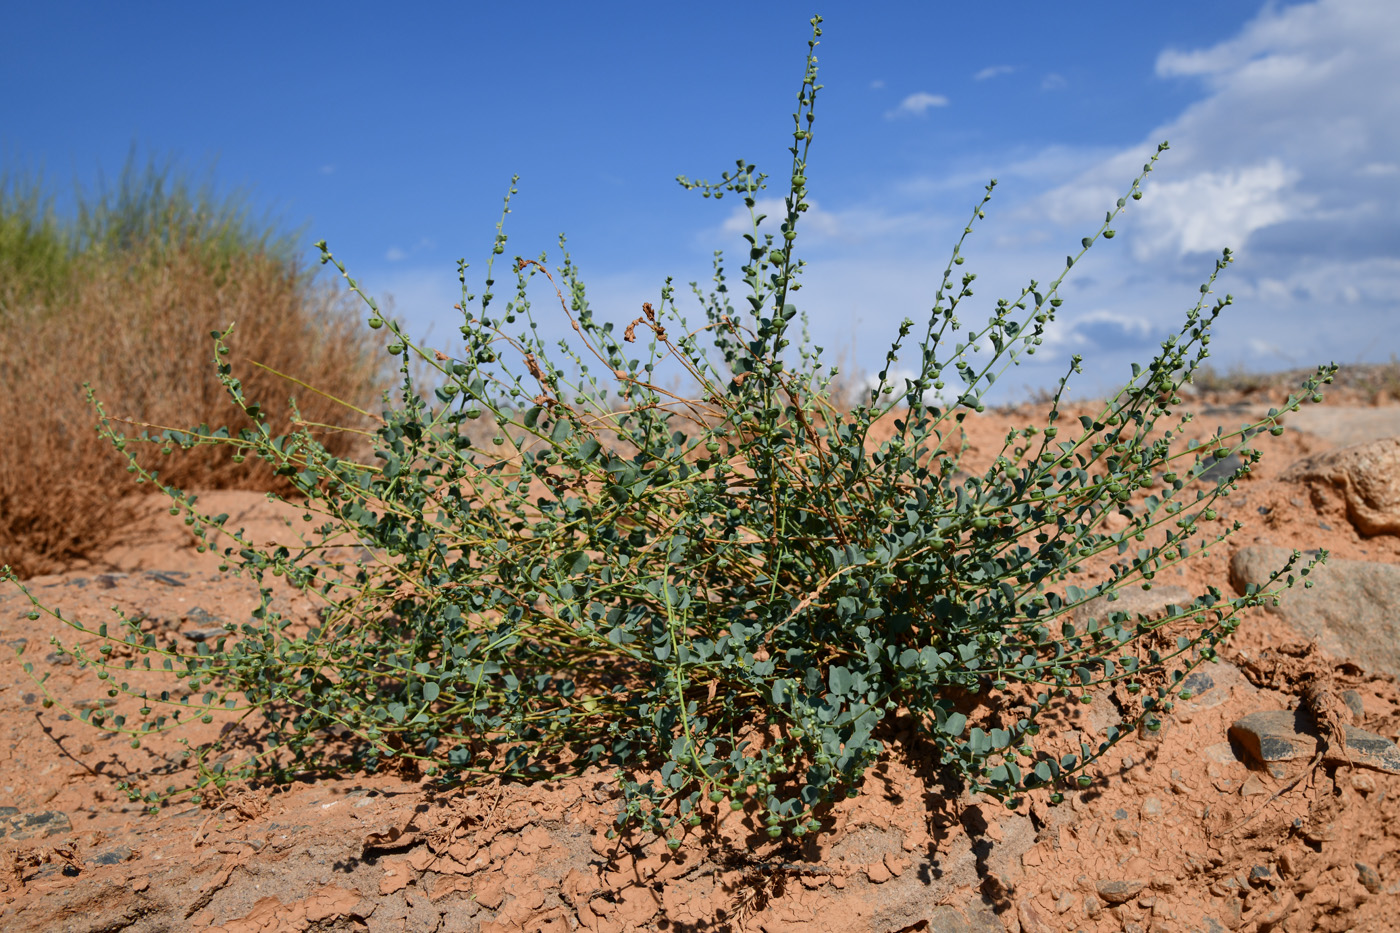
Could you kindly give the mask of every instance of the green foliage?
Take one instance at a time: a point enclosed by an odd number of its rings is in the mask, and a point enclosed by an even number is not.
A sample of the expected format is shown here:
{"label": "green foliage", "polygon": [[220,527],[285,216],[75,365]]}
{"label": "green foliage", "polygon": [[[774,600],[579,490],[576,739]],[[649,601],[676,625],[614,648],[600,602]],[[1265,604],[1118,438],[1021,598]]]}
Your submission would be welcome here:
{"label": "green foliage", "polygon": [[210,265],[226,264],[233,256],[265,254],[289,265],[295,262],[297,235],[286,232],[269,218],[255,218],[243,193],[219,194],[211,182],[198,185],[171,164],[150,160],[142,166],[132,153],[114,186],[102,186],[95,195],[80,194],[74,232],[76,247],[87,254],[141,254],[153,264],[171,249],[196,245]]}
{"label": "green foliage", "polygon": [[[215,334],[221,378],[236,404],[260,425],[233,435],[203,427],[159,439],[179,446],[222,445],[267,462],[296,486],[311,532],[301,547],[259,548],[175,489],[167,490],[199,536],[229,535],[228,564],[262,582],[262,606],[220,641],[183,654],[162,647],[132,619],[108,638],[134,652],[126,667],[157,661],[205,699],[178,702],[129,687],[116,663],[82,653],[122,693],[139,693],[148,708],[176,704],[171,718],[103,724],[136,735],[227,706],[265,716],[263,771],[382,766],[392,759],[420,760],[448,779],[492,773],[538,779],[594,763],[616,768],[627,805],[619,820],[676,832],[709,806],[749,807],[774,836],[817,831],[824,804],[853,791],[882,751],[881,724],[894,710],[908,710],[946,769],[970,788],[1009,801],[1027,789],[1090,781],[1089,766],[1132,729],[1167,712],[1186,672],[1211,657],[1245,610],[1307,573],[1296,553],[1273,588],[1229,600],[1217,588],[1158,619],[1119,613],[1076,623],[1076,609],[1124,586],[1141,586],[1223,537],[1201,527],[1259,456],[1247,438],[1276,424],[1277,410],[1257,425],[1184,446],[1176,392],[1206,354],[1210,326],[1231,299],[1207,303],[1222,257],[1178,333],[1094,416],[1060,418],[1066,373],[1044,423],[1012,432],[982,475],[962,473],[962,422],[1002,371],[1040,346],[1066,273],[1134,198],[1165,144],[1053,281],[1030,283],[975,326],[958,319],[976,276],[961,273],[963,242],[984,214],[993,181],[952,253],[927,320],[902,322],[876,387],[851,411],[832,404],[833,370],[793,331],[802,262],[793,253],[804,213],[816,94],[816,18],[794,120],[783,218],[775,233],[761,233],[757,195],[767,179],[743,160],[716,182],[679,180],[709,196],[742,198],[754,219],[742,268],[742,311],[734,308],[721,258],[696,328],[681,315],[671,283],[622,331],[594,316],[575,264],[516,259],[514,295],[500,308],[493,262],[508,242],[500,224],[480,297],[469,295],[461,263],[464,350],[457,357],[423,348],[369,299],[370,321],[402,363],[403,394],[383,412],[373,464],[331,457],[306,431],[275,437],[223,359],[225,335]],[[1064,738],[1039,727],[1049,709],[1119,685],[1135,706],[1097,742],[1062,754]],[[575,334],[555,348],[538,336],[530,294],[544,277]],[[318,621],[308,626],[273,611],[269,573],[322,602]],[[695,389],[683,395],[657,385],[661,364],[682,367]],[[897,386],[888,375],[911,342],[919,373]],[[1242,465],[1214,482],[1199,474],[1232,452]],[[410,373],[415,360],[437,373],[426,399]],[[1069,582],[1096,561],[1104,570],[1093,586]],[[104,417],[104,432],[130,456],[131,443]],[[329,736],[349,740],[349,758],[336,758]],[[1332,373],[1324,367],[1304,387],[1310,396]],[[948,406],[928,401],[937,390],[956,397]],[[1114,512],[1127,518],[1120,531],[1104,525]],[[242,771],[206,772],[217,785]],[[882,418],[895,430],[876,442]]]}
{"label": "green foliage", "polygon": [[267,218],[254,218],[245,197],[238,193],[219,194],[209,182],[199,186],[170,163],[139,162],[133,151],[114,185],[101,185],[95,192],[75,191],[76,210],[72,217],[60,216],[54,209],[52,192],[42,179],[12,172],[0,177],[0,324],[19,306],[57,307],[68,297],[76,270],[101,262],[123,262],[132,272],[157,266],[174,249],[196,249],[210,267],[226,266],[234,256],[265,255],[293,266],[296,239]]}
{"label": "green foliage", "polygon": [[40,181],[9,177],[0,178],[0,320],[4,320],[6,309],[21,303],[50,304],[60,295],[69,279],[73,257],[71,234],[58,220]]}

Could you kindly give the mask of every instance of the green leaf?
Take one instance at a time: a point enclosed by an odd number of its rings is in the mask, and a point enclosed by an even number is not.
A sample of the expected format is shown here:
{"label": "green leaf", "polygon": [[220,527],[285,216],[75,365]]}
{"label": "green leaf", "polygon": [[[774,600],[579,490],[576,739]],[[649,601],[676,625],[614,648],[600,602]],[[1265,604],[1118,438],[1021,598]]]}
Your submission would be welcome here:
{"label": "green leaf", "polygon": [[852,682],[851,672],[846,668],[841,666],[833,666],[829,669],[828,677],[830,692],[837,696],[844,696],[849,692]]}
{"label": "green leaf", "polygon": [[425,701],[430,702],[434,701],[440,696],[440,686],[435,682],[430,681],[423,684],[422,692]]}

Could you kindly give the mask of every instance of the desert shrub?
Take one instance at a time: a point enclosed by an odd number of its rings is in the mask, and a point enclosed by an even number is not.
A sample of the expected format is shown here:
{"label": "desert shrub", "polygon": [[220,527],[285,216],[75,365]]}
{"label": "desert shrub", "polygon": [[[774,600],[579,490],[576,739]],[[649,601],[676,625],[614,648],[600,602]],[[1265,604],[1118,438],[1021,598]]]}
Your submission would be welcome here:
{"label": "desert shrub", "polygon": [[[313,282],[271,230],[252,225],[235,197],[221,203],[156,167],[140,173],[128,167],[118,188],[82,203],[76,219],[57,219],[37,185],[11,184],[0,197],[0,558],[23,576],[59,568],[113,543],[141,510],[125,464],[113,458],[82,388],[86,380],[107,400],[113,414],[137,422],[159,423],[227,419],[227,399],[210,363],[208,332],[239,323],[231,346],[240,369],[248,370],[248,382],[274,399],[297,395],[306,421],[365,427],[365,418],[276,374],[285,373],[339,398],[366,405],[389,384],[377,345],[342,291]],[[164,480],[189,488],[273,488],[273,471],[235,465],[230,451],[207,448],[170,457],[160,468]],[[344,455],[363,448],[353,433],[320,430],[326,448]],[[290,423],[280,409],[273,421],[280,432]]]}
{"label": "desert shrub", "polygon": [[[676,834],[718,808],[746,809],[772,837],[818,831],[825,804],[856,789],[882,751],[881,720],[906,709],[950,779],[1015,806],[1025,790],[1091,783],[1088,767],[1134,727],[1152,728],[1171,709],[1187,671],[1210,658],[1246,610],[1308,573],[1296,553],[1272,588],[1228,599],[1216,588],[1158,618],[1113,612],[1096,621],[1075,620],[1086,601],[1152,580],[1225,536],[1205,527],[1260,454],[1246,445],[1254,430],[1278,431],[1275,412],[1253,427],[1182,445],[1178,389],[1207,354],[1210,325],[1231,300],[1208,301],[1222,257],[1176,335],[1094,416],[1061,420],[1059,402],[1076,357],[1042,422],[1012,432],[982,475],[960,473],[961,426],[999,374],[1040,345],[1068,271],[1136,197],[1164,145],[1055,279],[1031,282],[975,325],[961,321],[976,276],[963,272],[962,244],[984,214],[994,181],[953,251],[927,319],[901,323],[879,383],[849,411],[831,405],[833,371],[793,332],[815,96],[817,17],[799,92],[782,225],[766,234],[754,215],[735,308],[721,262],[697,327],[683,318],[671,283],[624,328],[596,318],[574,263],[516,258],[513,295],[501,305],[494,263],[508,241],[499,224],[480,297],[462,291],[462,349],[453,354],[419,345],[368,298],[369,322],[401,364],[405,389],[377,427],[373,460],[338,457],[306,429],[276,434],[246,384],[221,363],[224,388],[255,424],[221,437],[207,427],[166,432],[167,442],[196,449],[212,445],[263,461],[296,487],[311,531],[302,547],[260,548],[168,486],[165,491],[210,542],[226,535],[228,568],[259,580],[264,597],[253,618],[189,653],[161,647],[136,618],[101,632],[127,659],[74,649],[121,693],[141,698],[141,715],[101,715],[101,726],[134,738],[220,713],[225,705],[260,712],[264,745],[252,760],[201,770],[200,782],[218,787],[240,776],[421,763],[433,777],[467,780],[491,773],[530,780],[596,764],[615,769],[626,801],[620,821]],[[1077,748],[1041,725],[1052,711],[1110,688],[1123,694],[1122,722]],[[766,178],[742,160],[716,182],[679,180],[713,198],[739,197],[753,213]],[[201,701],[160,699],[124,679],[154,661],[184,678]],[[573,337],[555,347],[538,335],[533,295],[539,287],[572,325]],[[271,574],[321,602],[309,623],[273,609]],[[696,389],[682,395],[658,386],[662,365],[683,367]],[[426,399],[410,374],[411,360],[426,360],[440,378]],[[151,482],[118,425],[104,420],[104,431]],[[902,355],[913,355],[917,375],[894,385],[887,375]],[[1233,453],[1242,466],[1214,482],[1199,474]],[[1303,387],[1311,398],[1332,371],[1323,367]],[[894,434],[876,443],[871,430],[891,418]],[[353,561],[332,546],[348,542],[366,549]]]}
{"label": "desert shrub", "polygon": [[52,305],[61,297],[64,287],[70,280],[73,255],[70,233],[58,219],[41,180],[17,177],[0,177],[0,321],[4,320],[14,307],[33,304]]}

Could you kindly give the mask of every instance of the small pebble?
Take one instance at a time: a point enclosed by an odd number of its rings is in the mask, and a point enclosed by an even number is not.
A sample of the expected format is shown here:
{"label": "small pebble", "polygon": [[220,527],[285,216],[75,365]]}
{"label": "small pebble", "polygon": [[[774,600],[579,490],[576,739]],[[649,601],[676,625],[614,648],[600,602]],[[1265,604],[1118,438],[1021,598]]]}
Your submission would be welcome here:
{"label": "small pebble", "polygon": [[1137,896],[1145,886],[1145,882],[1138,880],[1108,880],[1098,882],[1096,889],[1098,896],[1107,903],[1115,905],[1123,904]]}
{"label": "small pebble", "polygon": [[1381,880],[1376,870],[1368,864],[1356,861],[1355,866],[1358,872],[1358,878],[1367,891],[1373,894],[1380,893],[1382,885]]}

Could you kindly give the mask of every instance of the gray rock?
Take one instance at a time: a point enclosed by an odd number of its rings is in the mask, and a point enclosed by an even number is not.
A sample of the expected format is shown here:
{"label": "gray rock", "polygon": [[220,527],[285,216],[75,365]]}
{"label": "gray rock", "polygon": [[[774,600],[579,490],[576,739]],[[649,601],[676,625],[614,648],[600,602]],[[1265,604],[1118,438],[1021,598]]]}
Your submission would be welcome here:
{"label": "gray rock", "polygon": [[13,807],[0,807],[0,839],[11,841],[45,837],[67,833],[73,829],[68,816],[60,811],[48,811],[29,813],[23,813]]}
{"label": "gray rock", "polygon": [[95,865],[114,865],[134,858],[135,854],[130,847],[122,845],[94,854],[87,861]]}
{"label": "gray rock", "polygon": [[1182,682],[1182,692],[1188,691],[1194,696],[1201,696],[1215,687],[1215,680],[1208,671],[1198,670],[1188,675]]}
{"label": "gray rock", "polygon": [[1187,703],[1189,709],[1202,710],[1213,708],[1229,700],[1232,695],[1238,696],[1242,695],[1251,696],[1258,693],[1258,689],[1254,687],[1237,667],[1225,661],[1218,661],[1203,665],[1187,675],[1183,682],[1183,690],[1190,690],[1192,695]]}
{"label": "gray rock", "polygon": [[[1272,710],[1255,712],[1235,722],[1230,728],[1230,735],[1253,760],[1266,766],[1280,762],[1311,759],[1317,752],[1319,738],[1315,727],[1306,711]],[[1346,748],[1329,745],[1324,754],[1325,762],[1372,768],[1388,773],[1400,774],[1400,748],[1392,741],[1374,733],[1345,724]],[[1271,773],[1280,776],[1276,769],[1270,768]]]}
{"label": "gray rock", "polygon": [[[1311,571],[1312,589],[1304,589],[1300,583],[1282,595],[1280,605],[1267,607],[1304,639],[1314,640],[1335,657],[1351,659],[1367,670],[1400,676],[1400,566],[1382,563],[1333,559]],[[1236,553],[1230,563],[1231,584],[1242,594],[1248,584],[1269,585],[1269,574],[1283,567],[1291,552],[1287,549],[1275,547],[1245,547]]]}
{"label": "gray rock", "polygon": [[185,621],[191,624],[207,627],[222,624],[223,619],[209,612],[201,607],[196,606],[191,608],[185,615]]}
{"label": "gray rock", "polygon": [[1400,748],[1393,741],[1371,732],[1347,725],[1345,729],[1348,747],[1344,750],[1330,748],[1324,756],[1325,760],[1332,762],[1349,762],[1357,766],[1368,767],[1394,774],[1400,774]]}
{"label": "gray rock", "polygon": [[1352,689],[1342,690],[1340,695],[1343,702],[1349,709],[1357,721],[1363,720],[1365,716],[1365,710],[1363,702],[1358,692]]}
{"label": "gray rock", "polygon": [[969,908],[966,913],[951,905],[942,905],[934,907],[928,918],[927,930],[931,933],[1004,933],[1005,928],[992,909],[984,904],[978,904]]}
{"label": "gray rock", "polygon": [[1100,898],[1112,905],[1122,904],[1136,897],[1146,886],[1144,881],[1138,880],[1106,880],[1097,882],[1096,890]]}
{"label": "gray rock", "polygon": [[1235,454],[1231,453],[1224,458],[1211,462],[1199,475],[1199,479],[1209,483],[1215,483],[1233,474],[1242,464],[1241,459]]}
{"label": "gray rock", "polygon": [[1284,481],[1330,485],[1338,490],[1346,501],[1348,517],[1360,532],[1368,535],[1400,533],[1400,437],[1388,437],[1367,443],[1315,455],[1293,464],[1280,478]]}
{"label": "gray rock", "polygon": [[1380,894],[1382,887],[1382,881],[1376,870],[1368,864],[1356,861],[1355,866],[1358,872],[1358,877],[1363,886],[1372,894]]}

